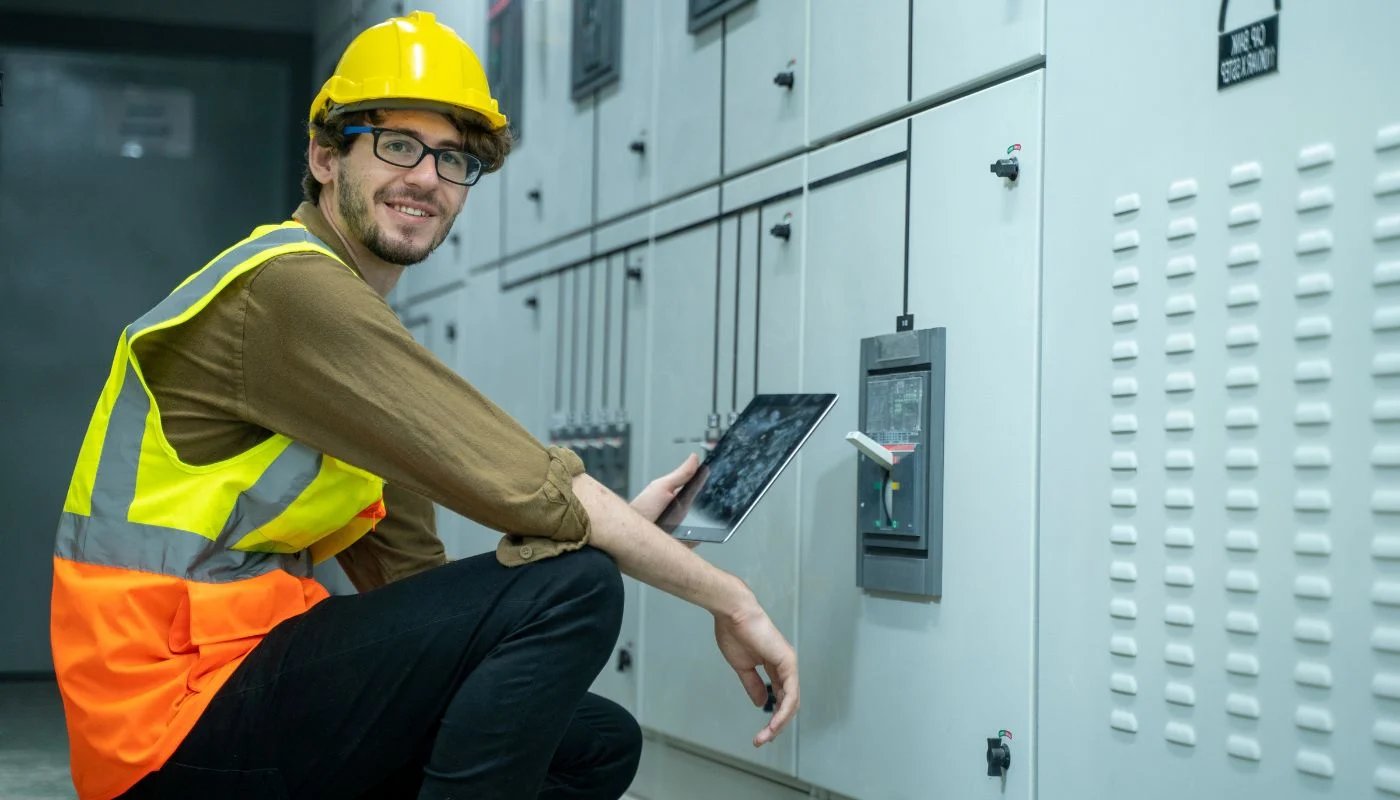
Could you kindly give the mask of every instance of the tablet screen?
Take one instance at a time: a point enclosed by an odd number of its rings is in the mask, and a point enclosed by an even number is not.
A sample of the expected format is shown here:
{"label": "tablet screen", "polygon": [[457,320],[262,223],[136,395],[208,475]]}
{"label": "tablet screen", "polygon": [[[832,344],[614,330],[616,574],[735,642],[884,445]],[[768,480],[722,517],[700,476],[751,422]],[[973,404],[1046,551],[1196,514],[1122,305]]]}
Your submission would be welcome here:
{"label": "tablet screen", "polygon": [[657,525],[681,538],[705,541],[724,541],[748,514],[836,401],[835,394],[757,395],[720,440],[696,473],[658,520]]}

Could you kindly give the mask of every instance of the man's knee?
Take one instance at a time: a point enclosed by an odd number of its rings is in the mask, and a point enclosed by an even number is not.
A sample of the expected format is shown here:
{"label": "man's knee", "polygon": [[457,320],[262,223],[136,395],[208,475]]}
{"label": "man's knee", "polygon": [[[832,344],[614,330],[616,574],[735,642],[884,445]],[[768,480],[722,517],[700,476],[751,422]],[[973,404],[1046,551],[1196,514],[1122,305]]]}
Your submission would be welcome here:
{"label": "man's knee", "polygon": [[620,622],[624,594],[620,571],[616,563],[609,555],[593,547],[586,546],[576,551],[563,554],[555,558],[568,574],[568,582],[575,593],[588,596],[600,611],[615,614]]}
{"label": "man's knee", "polygon": [[624,596],[620,572],[612,558],[596,548],[586,546],[576,551],[566,552],[547,560],[516,568],[533,572],[531,582],[543,581],[543,589],[551,598],[550,603],[568,607],[572,612],[568,617],[577,623],[583,621],[606,652],[610,651],[620,631]]}

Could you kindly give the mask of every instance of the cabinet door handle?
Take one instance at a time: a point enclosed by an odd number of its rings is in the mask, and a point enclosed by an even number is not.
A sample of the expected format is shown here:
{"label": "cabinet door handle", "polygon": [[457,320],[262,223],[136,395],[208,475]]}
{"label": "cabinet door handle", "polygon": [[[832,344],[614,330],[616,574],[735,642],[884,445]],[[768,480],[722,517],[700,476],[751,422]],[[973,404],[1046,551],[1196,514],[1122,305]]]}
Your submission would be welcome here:
{"label": "cabinet door handle", "polygon": [[773,79],[773,83],[790,90],[795,86],[795,73],[791,70],[786,70],[777,74]]}
{"label": "cabinet door handle", "polygon": [[530,201],[538,203],[542,199],[542,194],[540,188],[532,188],[527,193],[527,197]]}
{"label": "cabinet door handle", "polygon": [[642,139],[639,138],[632,141],[629,145],[629,149],[630,151],[639,155],[644,155],[646,151],[646,142]]}

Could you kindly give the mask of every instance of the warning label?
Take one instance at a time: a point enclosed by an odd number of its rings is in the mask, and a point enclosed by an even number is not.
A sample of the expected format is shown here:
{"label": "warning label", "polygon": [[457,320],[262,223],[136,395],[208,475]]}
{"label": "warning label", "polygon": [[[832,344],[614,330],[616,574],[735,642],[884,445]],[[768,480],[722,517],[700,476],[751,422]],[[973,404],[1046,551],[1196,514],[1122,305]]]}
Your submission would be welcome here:
{"label": "warning label", "polygon": [[1219,34],[1218,67],[1218,91],[1270,73],[1278,71],[1278,42],[1279,14],[1232,31]]}

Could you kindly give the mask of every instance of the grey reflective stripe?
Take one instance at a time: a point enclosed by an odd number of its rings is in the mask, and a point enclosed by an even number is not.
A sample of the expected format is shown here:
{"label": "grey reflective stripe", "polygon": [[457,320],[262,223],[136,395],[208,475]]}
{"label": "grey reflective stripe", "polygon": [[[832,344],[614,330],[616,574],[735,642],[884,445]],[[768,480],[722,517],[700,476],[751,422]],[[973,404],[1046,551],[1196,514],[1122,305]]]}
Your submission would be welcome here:
{"label": "grey reflective stripe", "polygon": [[[230,546],[284,512],[319,475],[323,455],[295,441],[280,453],[251,487],[241,493],[215,541],[189,531],[128,521],[135,495],[140,455],[151,404],[129,357],[123,382],[109,417],[92,489],[91,517],[64,512],[60,522],[55,552],[59,557],[82,562],[144,571],[207,582],[224,582],[253,577],[277,569],[309,577],[311,565],[309,553],[281,554],[234,551]],[[183,314],[209,294],[232,269],[271,248],[299,242],[325,247],[324,243],[299,226],[276,230],[231,249],[127,329],[127,342],[142,331]]]}
{"label": "grey reflective stripe", "polygon": [[183,314],[216,288],[221,280],[234,268],[264,251],[279,246],[296,243],[307,243],[327,247],[302,226],[275,230],[233,248],[210,264],[184,285],[173,292],[129,327],[129,336],[134,338],[147,329]]}
{"label": "grey reflective stripe", "polygon": [[230,582],[254,577],[279,569],[304,578],[311,576],[311,560],[308,551],[292,554],[280,554],[234,551],[197,534],[186,531],[102,517],[90,517],[64,512],[60,521],[56,555],[69,560],[135,570],[190,580],[213,583]]}
{"label": "grey reflective stripe", "polygon": [[[145,416],[120,426],[115,408],[94,483],[91,518],[65,512],[60,524],[55,553],[70,560],[145,571],[209,582],[239,580],[279,568],[309,578],[311,564],[308,554],[275,554],[235,551],[230,548],[249,533],[273,520],[290,506],[319,474],[324,455],[293,441],[239,497],[215,541],[189,531],[127,521],[134,494],[141,435],[144,430]],[[143,400],[147,398],[133,372],[129,372],[116,407],[132,385]]]}
{"label": "grey reflective stripe", "polygon": [[94,515],[123,520],[127,518],[136,490],[136,469],[150,404],[149,399],[129,359],[122,384],[110,415],[94,480],[91,501],[91,510]]}
{"label": "grey reflective stripe", "polygon": [[263,473],[253,485],[241,493],[218,538],[222,546],[232,546],[249,533],[265,525],[281,514],[311,483],[320,471],[323,455],[300,443],[292,442]]}

